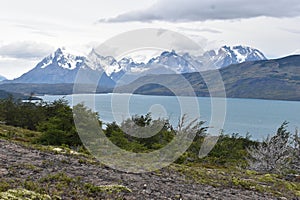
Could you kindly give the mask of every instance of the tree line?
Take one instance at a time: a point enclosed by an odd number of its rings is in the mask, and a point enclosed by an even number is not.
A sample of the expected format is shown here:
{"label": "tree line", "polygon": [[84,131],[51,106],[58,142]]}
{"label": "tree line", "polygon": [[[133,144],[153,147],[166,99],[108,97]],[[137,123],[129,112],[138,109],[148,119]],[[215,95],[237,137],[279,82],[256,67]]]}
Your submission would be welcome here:
{"label": "tree line", "polygon": [[[121,148],[133,152],[147,152],[159,149],[170,143],[179,131],[188,131],[192,133],[193,140],[190,146],[185,153],[175,161],[180,164],[197,163],[203,163],[224,166],[239,166],[253,169],[257,171],[277,173],[288,173],[293,172],[300,173],[300,141],[298,133],[291,134],[287,129],[287,122],[284,122],[278,129],[274,136],[267,137],[263,142],[252,141],[250,134],[243,137],[238,134],[227,135],[222,132],[217,143],[209,154],[204,158],[199,158],[198,154],[204,139],[208,134],[204,121],[194,121],[193,126],[189,126],[183,127],[184,117],[179,121],[178,127],[174,127],[169,123],[168,119],[153,119],[150,113],[143,115],[135,115],[119,124],[115,122],[105,124],[105,128],[102,127],[103,123],[98,117],[99,126],[110,141]],[[37,102],[29,101],[26,102],[9,97],[5,99],[0,100],[0,121],[5,124],[40,132],[40,136],[36,139],[35,143],[46,145],[66,145],[72,148],[84,147],[76,130],[73,109],[75,109],[98,116],[99,115],[89,109],[82,104],[78,104],[72,108],[65,99],[61,99],[51,102],[47,102],[41,101]],[[147,130],[154,130],[158,126],[160,127],[159,131],[151,137],[138,137],[141,132],[140,128],[147,127]],[[134,133],[134,135],[128,135],[129,131]]]}

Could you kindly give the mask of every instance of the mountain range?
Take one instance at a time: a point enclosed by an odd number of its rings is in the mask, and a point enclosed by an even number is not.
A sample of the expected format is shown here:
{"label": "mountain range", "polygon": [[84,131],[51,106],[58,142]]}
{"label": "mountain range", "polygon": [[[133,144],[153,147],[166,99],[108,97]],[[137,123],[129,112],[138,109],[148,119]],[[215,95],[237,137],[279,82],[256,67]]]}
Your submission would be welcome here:
{"label": "mountain range", "polygon": [[10,81],[5,81],[8,83],[32,83],[51,84],[74,83],[78,72],[85,74],[86,80],[83,82],[87,84],[97,81],[96,75],[100,73],[102,74],[99,85],[106,88],[114,87],[115,83],[119,85],[125,85],[139,78],[148,74],[181,74],[207,70],[208,69],[222,68],[229,65],[247,61],[266,60],[266,57],[259,50],[244,46],[236,46],[232,47],[224,46],[217,51],[211,50],[206,52],[200,56],[193,56],[186,52],[181,54],[175,52],[174,50],[162,52],[159,56],[151,58],[147,63],[137,63],[131,58],[125,57],[118,61],[113,56],[105,56],[98,54],[96,50],[93,49],[87,56],[75,55],[69,52],[64,48],[59,48],[53,53],[42,60],[31,70],[20,77]]}
{"label": "mountain range", "polygon": [[[189,95],[188,90],[182,82],[182,76],[186,80],[193,89],[197,96],[210,96],[209,91],[205,82],[203,76],[211,80],[215,80],[214,74],[218,70],[223,80],[227,97],[244,98],[278,99],[287,100],[300,100],[300,55],[294,55],[278,59],[267,59],[262,52],[253,48],[242,46],[236,46],[232,47],[224,46],[216,51],[213,50],[205,52],[202,56],[192,56],[188,52],[178,53],[174,50],[166,51],[144,63],[135,62],[131,57],[125,57],[118,61],[113,56],[104,56],[99,54],[93,49],[87,56],[75,55],[69,52],[65,48],[60,48],[37,64],[33,69],[14,80],[3,80],[0,85],[0,90],[5,90],[11,92],[16,92],[26,94],[72,94],[75,80],[79,71],[84,77],[80,83],[87,85],[80,92],[84,92],[88,93],[93,92],[101,93],[116,92],[126,93],[131,92],[139,94],[152,95],[174,95],[174,91],[180,95]],[[98,86],[95,90],[90,90],[89,85],[96,82],[94,81],[98,81]],[[169,89],[160,85],[170,85]],[[99,81],[99,74],[102,75]]]}

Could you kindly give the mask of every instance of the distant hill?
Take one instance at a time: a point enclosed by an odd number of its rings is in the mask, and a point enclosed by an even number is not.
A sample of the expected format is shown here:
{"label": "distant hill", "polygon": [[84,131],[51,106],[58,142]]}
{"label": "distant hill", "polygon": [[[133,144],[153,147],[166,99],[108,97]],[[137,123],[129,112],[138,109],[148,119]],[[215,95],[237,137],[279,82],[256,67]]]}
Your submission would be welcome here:
{"label": "distant hill", "polygon": [[[74,84],[70,83],[52,84],[48,84],[28,83],[6,83],[4,84],[0,84],[0,90],[4,90],[10,92],[15,92],[19,93],[24,94],[27,96],[31,94],[38,95],[43,95],[47,94],[52,95],[65,95],[72,94],[73,92],[73,88]],[[90,89],[94,87],[92,86],[87,84],[81,86],[82,90],[77,92],[88,93],[92,93],[96,92],[93,89],[93,91]],[[109,88],[99,87],[96,90],[97,93],[105,93],[112,92],[112,89]]]}
{"label": "distant hill", "polygon": [[0,99],[9,98],[7,97],[12,96],[12,93],[6,92],[8,91],[0,90]]}
{"label": "distant hill", "polygon": [[0,90],[0,99],[7,99],[5,98],[13,97],[15,99],[29,100],[28,99],[34,100],[38,100],[41,98],[33,97],[29,96],[31,95],[24,95],[20,93],[13,92],[9,92],[2,90]]}
{"label": "distant hill", "polygon": [[[219,70],[224,82],[227,97],[240,98],[280,99],[281,100],[300,100],[300,54],[279,59],[254,61],[231,65],[227,67],[222,68]],[[128,85],[120,87],[115,91],[120,92],[130,92],[134,90],[134,93],[138,94],[155,95],[174,95],[171,90],[176,91],[177,94],[186,95],[190,95],[188,92],[188,85],[192,86],[197,96],[210,96],[206,85],[200,74],[196,72],[197,73],[188,73],[181,75],[176,74],[162,75],[148,75],[140,78]],[[206,71],[201,73],[212,80],[213,80],[214,73],[211,71]],[[190,84],[186,85],[183,80],[182,75]],[[170,90],[160,85],[167,85],[172,89]],[[146,85],[143,83],[151,83]],[[159,85],[154,83],[162,83]]]}

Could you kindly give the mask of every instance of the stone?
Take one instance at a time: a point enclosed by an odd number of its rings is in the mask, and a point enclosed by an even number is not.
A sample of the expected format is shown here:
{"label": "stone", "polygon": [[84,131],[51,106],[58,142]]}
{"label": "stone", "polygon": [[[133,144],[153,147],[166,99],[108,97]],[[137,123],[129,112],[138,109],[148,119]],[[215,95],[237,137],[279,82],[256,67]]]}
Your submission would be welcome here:
{"label": "stone", "polygon": [[0,176],[4,176],[10,173],[9,172],[8,170],[4,168],[0,168]]}

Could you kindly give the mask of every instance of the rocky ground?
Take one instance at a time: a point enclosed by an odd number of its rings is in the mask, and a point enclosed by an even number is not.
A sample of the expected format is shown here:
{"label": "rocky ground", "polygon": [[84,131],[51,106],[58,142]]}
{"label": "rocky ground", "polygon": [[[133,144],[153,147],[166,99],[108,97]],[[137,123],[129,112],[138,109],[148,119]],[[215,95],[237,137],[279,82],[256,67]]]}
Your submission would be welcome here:
{"label": "rocky ground", "polygon": [[204,184],[199,184],[187,179],[184,175],[169,168],[166,168],[155,172],[140,174],[127,173],[108,168],[95,161],[83,156],[57,153],[49,151],[38,150],[31,147],[27,147],[19,144],[4,140],[0,140],[0,185],[2,190],[14,188],[23,188],[44,194],[48,194],[53,199],[156,199],[226,199],[230,200],[239,199],[287,199],[285,198],[276,198],[269,195],[250,190],[236,188],[222,187],[215,187]]}

